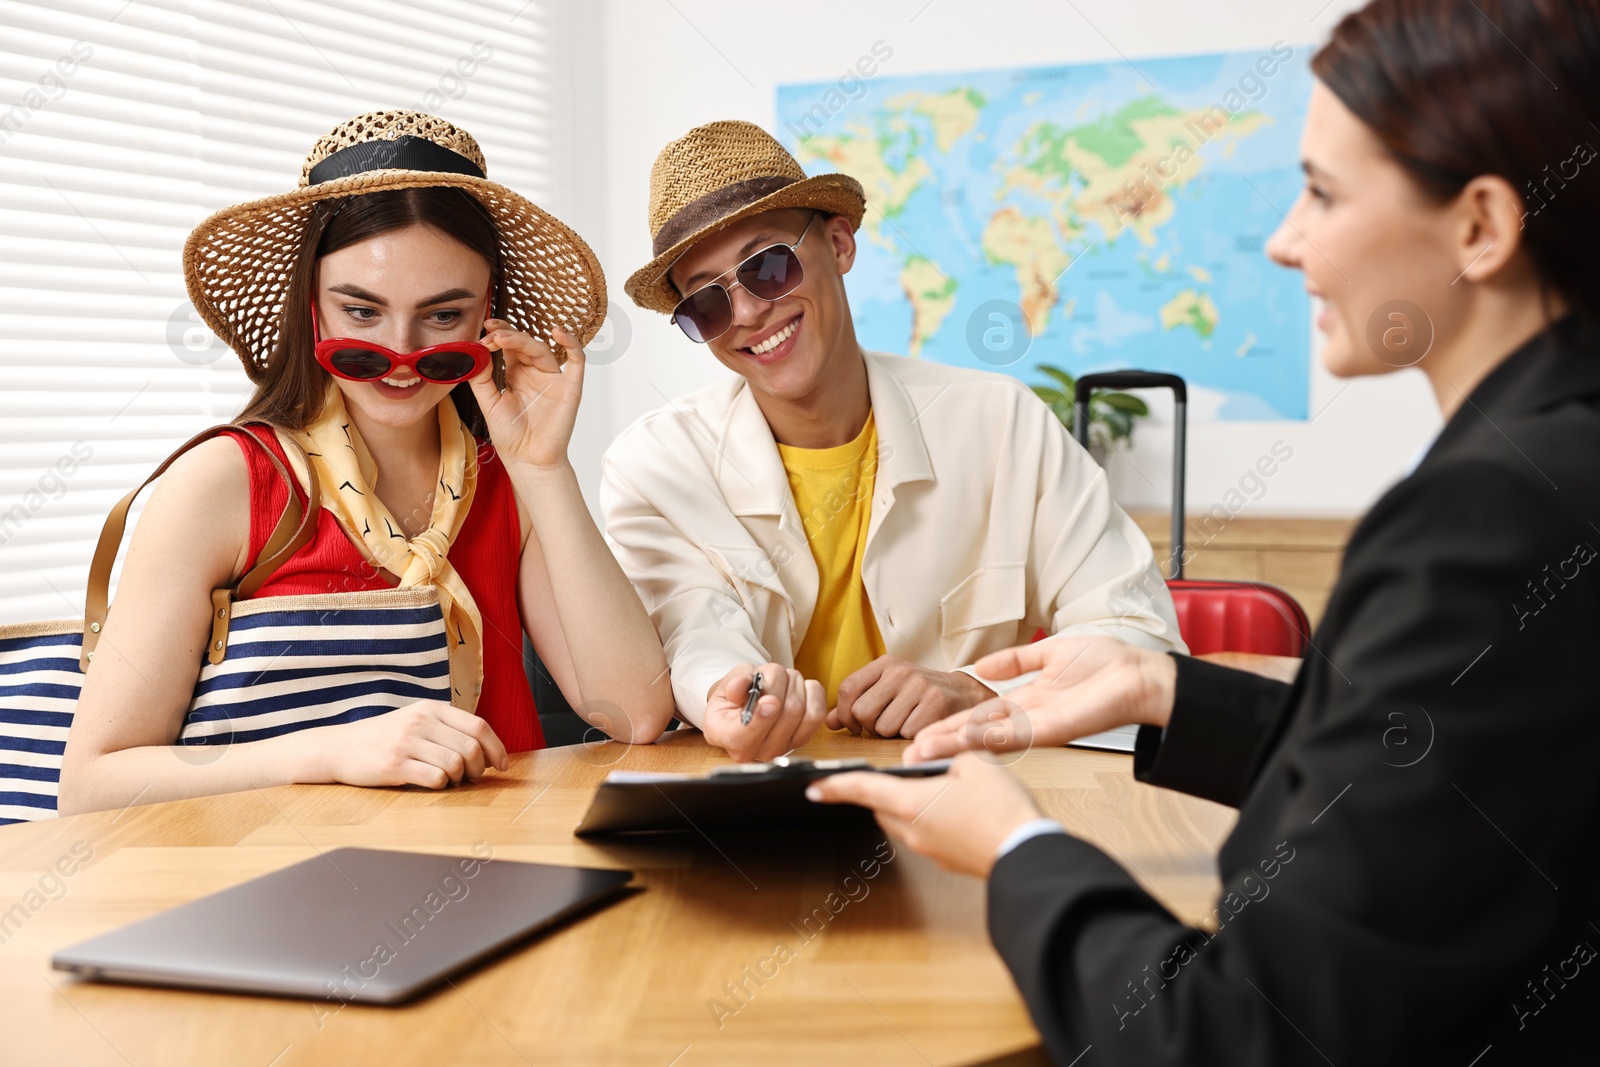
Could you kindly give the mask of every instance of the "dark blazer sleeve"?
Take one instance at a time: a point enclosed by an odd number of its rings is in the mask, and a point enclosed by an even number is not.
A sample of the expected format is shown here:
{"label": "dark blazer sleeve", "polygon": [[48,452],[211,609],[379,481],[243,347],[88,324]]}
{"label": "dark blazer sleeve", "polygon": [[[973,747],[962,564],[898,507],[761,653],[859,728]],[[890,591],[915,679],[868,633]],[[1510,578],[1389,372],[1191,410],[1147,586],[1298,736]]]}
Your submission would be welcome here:
{"label": "dark blazer sleeve", "polygon": [[[988,926],[1055,1061],[1080,1064],[1370,1064],[1468,1061],[1486,1045],[1473,1027],[1511,1022],[1525,981],[1562,962],[1549,946],[1600,938],[1582,925],[1582,901],[1554,887],[1582,884],[1596,822],[1597,706],[1600,561],[1530,616],[1517,600],[1548,566],[1570,573],[1577,543],[1600,544],[1600,532],[1563,508],[1536,472],[1465,461],[1416,475],[1373,509],[1359,547],[1353,540],[1334,600],[1345,617],[1315,687],[1302,678],[1286,729],[1251,789],[1222,857],[1223,892],[1206,931],[1178,921],[1097,848],[1063,833],[1032,838],[996,862],[989,881]],[[1221,799],[1237,796],[1247,743],[1271,697],[1263,687],[1231,708],[1226,700],[1187,708],[1149,766],[1167,779]],[[1220,769],[1208,773],[1174,757],[1183,751],[1219,753]],[[1412,732],[1405,748],[1391,732],[1402,722]],[[1207,728],[1225,739],[1208,746]]]}
{"label": "dark blazer sleeve", "polygon": [[1237,807],[1248,788],[1248,780],[1271,726],[1283,712],[1292,687],[1280,681],[1173,653],[1178,666],[1174,706],[1167,728],[1141,726],[1136,742],[1134,772],[1138,780]]}

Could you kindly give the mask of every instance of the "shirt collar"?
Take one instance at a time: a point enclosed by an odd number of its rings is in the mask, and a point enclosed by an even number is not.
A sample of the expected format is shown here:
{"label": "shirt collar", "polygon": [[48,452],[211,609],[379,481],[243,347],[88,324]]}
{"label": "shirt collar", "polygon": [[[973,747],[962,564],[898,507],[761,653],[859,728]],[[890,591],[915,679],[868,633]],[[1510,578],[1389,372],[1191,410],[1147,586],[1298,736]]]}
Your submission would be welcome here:
{"label": "shirt collar", "polygon": [[[735,516],[784,515],[791,500],[788,478],[769,425],[747,383],[739,381],[714,446],[717,452],[716,471],[722,494]],[[877,426],[879,461],[875,477],[878,490],[888,492],[905,483],[935,479],[923,432],[921,415],[904,386],[874,353],[864,353],[871,407]]]}

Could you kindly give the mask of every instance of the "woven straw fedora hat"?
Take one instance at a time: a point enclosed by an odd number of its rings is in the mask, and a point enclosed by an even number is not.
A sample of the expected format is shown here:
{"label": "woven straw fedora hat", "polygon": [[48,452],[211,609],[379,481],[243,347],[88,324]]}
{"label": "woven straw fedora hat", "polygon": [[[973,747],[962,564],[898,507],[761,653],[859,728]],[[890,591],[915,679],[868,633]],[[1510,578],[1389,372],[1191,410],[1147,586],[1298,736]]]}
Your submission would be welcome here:
{"label": "woven straw fedora hat", "polygon": [[423,113],[398,110],[367,113],[350,119],[318,139],[304,163],[298,189],[222,209],[199,224],[186,240],[183,259],[187,290],[195,308],[212,331],[238,355],[252,381],[261,382],[279,335],[279,323],[293,267],[314,203],[328,199],[401,188],[446,186],[464,189],[488,211],[498,229],[503,271],[497,295],[502,319],[538,338],[548,340],[554,327],[566,326],[586,344],[600,328],[607,306],[604,274],[592,249],[567,226],[512,190],[486,179],[486,162],[475,139],[444,119]]}
{"label": "woven straw fedora hat", "polygon": [[754,214],[784,208],[810,208],[847,217],[853,228],[859,227],[866,207],[862,184],[849,176],[833,173],[807,177],[797,161],[768,132],[749,122],[724,120],[694,128],[662,149],[652,168],[649,195],[649,217],[654,259],[629,277],[623,289],[641,308],[670,313],[682,297],[667,275],[673,263],[694,243]]}

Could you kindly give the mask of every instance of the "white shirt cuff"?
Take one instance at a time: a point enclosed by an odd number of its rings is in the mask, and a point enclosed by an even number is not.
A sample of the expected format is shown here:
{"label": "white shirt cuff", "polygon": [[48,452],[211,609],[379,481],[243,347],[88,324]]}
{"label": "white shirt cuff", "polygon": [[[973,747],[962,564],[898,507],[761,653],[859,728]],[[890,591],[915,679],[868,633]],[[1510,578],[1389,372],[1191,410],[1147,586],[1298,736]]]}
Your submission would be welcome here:
{"label": "white shirt cuff", "polygon": [[1031,682],[1039,675],[1038,671],[1027,672],[1011,679],[999,680],[985,678],[978,673],[972,665],[955,668],[959,672],[967,674],[990,689],[999,697],[1004,697],[1013,690]]}
{"label": "white shirt cuff", "polygon": [[998,847],[995,857],[997,861],[1031,838],[1047,834],[1066,832],[1064,827],[1058,820],[1041,817],[1022,824],[1008,836]]}

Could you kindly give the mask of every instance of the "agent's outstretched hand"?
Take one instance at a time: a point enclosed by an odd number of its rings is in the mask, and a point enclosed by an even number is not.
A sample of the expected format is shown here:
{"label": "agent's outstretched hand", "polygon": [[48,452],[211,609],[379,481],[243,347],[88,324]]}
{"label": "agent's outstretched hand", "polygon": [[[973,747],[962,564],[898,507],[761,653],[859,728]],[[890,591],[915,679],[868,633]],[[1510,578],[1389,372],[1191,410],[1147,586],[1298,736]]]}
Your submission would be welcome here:
{"label": "agent's outstretched hand", "polygon": [[1036,746],[1061,746],[1075,739],[1130,724],[1166,725],[1170,717],[1175,695],[1176,665],[1170,655],[1132,646],[1110,637],[1061,637],[996,652],[978,661],[974,668],[984,677],[1000,681],[1038,670],[1037,678],[1005,695],[935,723],[921,731],[902,756],[907,764],[948,757],[966,750],[1017,751]]}

